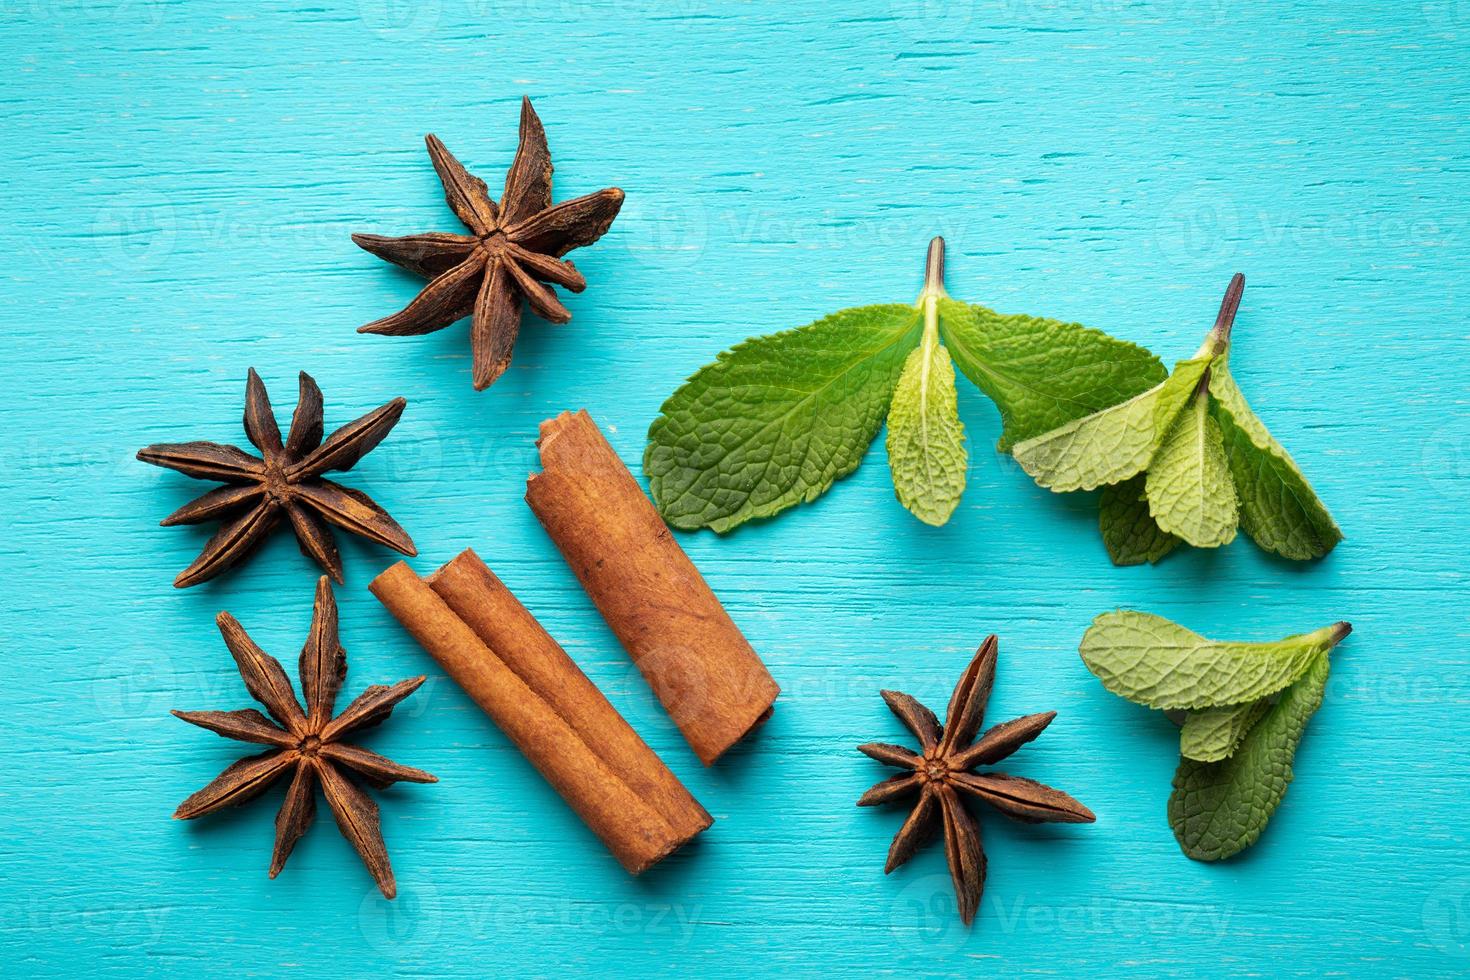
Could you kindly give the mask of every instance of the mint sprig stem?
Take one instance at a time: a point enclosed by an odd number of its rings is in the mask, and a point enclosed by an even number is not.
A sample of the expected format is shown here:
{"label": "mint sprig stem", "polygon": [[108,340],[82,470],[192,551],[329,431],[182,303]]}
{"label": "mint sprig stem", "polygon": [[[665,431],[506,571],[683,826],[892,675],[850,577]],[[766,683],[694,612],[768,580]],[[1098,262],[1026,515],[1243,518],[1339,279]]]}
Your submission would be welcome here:
{"label": "mint sprig stem", "polygon": [[1245,276],[1237,271],[1232,277],[1228,285],[1213,327],[1195,357],[1213,357],[1223,354],[1228,350],[1233,326],[1243,295],[1245,284]]}

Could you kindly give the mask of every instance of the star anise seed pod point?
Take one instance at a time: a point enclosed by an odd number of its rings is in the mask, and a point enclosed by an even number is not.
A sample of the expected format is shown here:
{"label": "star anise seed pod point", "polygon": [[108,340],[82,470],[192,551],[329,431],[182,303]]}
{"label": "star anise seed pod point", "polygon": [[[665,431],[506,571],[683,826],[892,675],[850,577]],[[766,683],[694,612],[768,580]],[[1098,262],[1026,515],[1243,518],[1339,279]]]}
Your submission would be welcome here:
{"label": "star anise seed pod point", "polygon": [[933,712],[906,694],[886,689],[880,693],[892,711],[920,742],[920,752],[887,743],[869,743],[858,747],[861,752],[886,765],[906,770],[873,786],[858,800],[858,806],[872,806],[918,795],[911,812],[892,842],[884,868],[886,874],[905,863],[942,827],[947,859],[962,919],[968,926],[974,919],[984,887],[986,864],[978,826],[961,795],[986,802],[1007,816],[1023,822],[1093,823],[1094,813],[1067,794],[1034,781],[997,772],[976,772],[976,768],[1000,761],[1036,737],[1052,722],[1056,712],[1035,713],[993,727],[976,739],[994,682],[998,645],[997,636],[988,637],[962,675],[949,702],[943,726]]}

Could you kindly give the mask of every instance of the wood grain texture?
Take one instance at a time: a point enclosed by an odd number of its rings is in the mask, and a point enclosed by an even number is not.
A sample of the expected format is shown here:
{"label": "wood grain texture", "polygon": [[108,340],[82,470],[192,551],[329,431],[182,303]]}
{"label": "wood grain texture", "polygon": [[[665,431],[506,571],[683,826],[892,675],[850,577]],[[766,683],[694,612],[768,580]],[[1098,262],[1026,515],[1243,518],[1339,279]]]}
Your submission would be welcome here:
{"label": "wood grain texture", "polygon": [[[1462,312],[1470,260],[1470,6],[1454,0],[1240,3],[1229,0],[838,0],[814,5],[693,0],[363,0],[357,3],[44,0],[0,4],[0,199],[4,545],[0,669],[10,757],[0,773],[0,957],[8,975],[403,976],[898,973],[1462,975],[1470,964],[1468,541],[1470,530],[1470,337]],[[881,445],[822,501],[730,535],[679,538],[784,689],[771,722],[708,771],[690,753],[520,498],[540,419],[587,406],[634,469],[659,402],[720,348],[851,305],[911,299],[931,235],[947,237],[949,292],[993,308],[1078,320],[1150,346],[1168,362],[1194,351],[1232,271],[1249,277],[1231,367],[1254,407],[1310,477],[1348,537],[1326,561],[1302,567],[1266,557],[1246,542],[1124,570],[1107,564],[1091,498],[1050,496],[994,451],[996,411],[963,380],[959,408],[972,439],[968,492],[948,527],[922,527],[894,501]],[[275,882],[267,879],[273,800],[190,827],[167,819],[174,805],[233,757],[233,748],[166,712],[247,703],[211,617],[228,608],[270,653],[294,658],[309,619],[314,569],[279,535],[243,570],[181,594],[169,585],[209,532],[156,524],[201,487],[131,459],[140,445],[189,438],[236,441],[247,367],[284,392],[301,368],[321,381],[330,428],[400,394],[410,401],[400,426],[351,476],[412,533],[424,572],[473,545],[718,820],[707,834],[644,878],[631,881],[513,747],[374,602],[365,586],[393,555],[344,537],[343,637],[356,679],[432,675],[369,744],[442,780],[379,798],[401,897],[384,903],[344,840],[319,823]],[[1093,615],[1122,605],[1160,613],[1210,636],[1268,639],[1344,618],[1355,624],[1296,762],[1297,779],[1260,843],[1238,861],[1207,867],[1181,857],[1164,817],[1178,734],[1166,721],[1108,695],[1080,664],[1075,644]],[[616,183],[629,197],[609,235],[576,257],[590,284],[558,328],[528,318],[511,369],[488,393],[472,391],[464,325],[422,338],[361,337],[354,328],[403,305],[422,283],[356,249],[348,235],[453,227],[421,140],[435,131],[492,184],[511,161],[521,94],[535,98],[556,162],[558,200]],[[940,704],[981,637],[1002,636],[994,716],[1057,709],[1048,737],[1016,754],[1009,770],[1067,788],[1099,815],[1095,827],[984,826],[991,878],[973,931],[959,927],[937,849],[885,879],[881,859],[899,818],[852,805],[881,771],[853,746],[901,735],[876,692],[887,685]]]}

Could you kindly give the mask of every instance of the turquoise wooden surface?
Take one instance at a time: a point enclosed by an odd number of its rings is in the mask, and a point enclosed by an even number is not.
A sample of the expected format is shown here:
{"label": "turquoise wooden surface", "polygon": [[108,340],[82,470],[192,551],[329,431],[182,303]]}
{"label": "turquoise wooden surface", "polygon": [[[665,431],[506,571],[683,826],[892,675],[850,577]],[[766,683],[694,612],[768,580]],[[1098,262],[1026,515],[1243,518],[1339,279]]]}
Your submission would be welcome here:
{"label": "turquoise wooden surface", "polygon": [[[543,0],[237,4],[39,0],[0,4],[4,414],[3,681],[8,760],[0,770],[0,959],[7,975],[364,976],[368,975],[894,973],[1455,975],[1470,967],[1466,576],[1470,459],[1465,306],[1470,185],[1470,4],[1193,0],[751,3]],[[947,528],[921,527],[892,499],[882,445],[823,501],[729,536],[680,538],[785,688],[770,725],[709,771],[686,749],[520,498],[539,419],[585,405],[631,464],[662,398],[725,345],[844,307],[916,296],[927,239],[948,237],[950,292],[997,308],[1078,319],[1148,345],[1168,361],[1195,350],[1232,271],[1250,279],[1231,366],[1260,413],[1297,458],[1347,532],[1345,544],[1308,567],[1268,559],[1247,542],[1129,570],[1107,564],[1087,497],[1051,497],[995,452],[996,411],[962,381],[971,452],[969,492]],[[349,692],[423,671],[432,679],[368,744],[443,781],[379,796],[401,898],[385,903],[331,822],[321,818],[277,881],[266,879],[275,800],[189,826],[168,819],[174,805],[237,756],[236,746],[170,718],[168,708],[242,708],[248,701],[211,621],[228,608],[267,649],[293,662],[307,626],[314,569],[280,536],[240,572],[181,594],[169,585],[209,533],[156,524],[202,486],[131,459],[142,444],[192,438],[244,441],[238,422],[248,366],[262,372],[285,418],[301,368],[316,375],[336,425],[400,393],[411,402],[398,430],[351,475],[414,535],[424,571],[473,544],[718,818],[703,840],[637,881],[626,876],[535,772],[365,591],[390,553],[344,540],[343,637],[350,654]],[[1088,620],[1119,605],[1159,612],[1213,636],[1267,639],[1344,618],[1355,624],[1298,758],[1297,781],[1257,848],[1221,867],[1183,859],[1163,817],[1175,756],[1172,726],[1105,693],[1075,655]],[[560,199],[617,183],[629,198],[609,236],[575,257],[591,283],[563,328],[529,320],[508,375],[486,394],[471,391],[465,327],[398,341],[353,332],[408,300],[419,283],[352,246],[348,233],[456,230],[421,145],[431,130],[496,187],[513,152],[520,95],[531,94],[549,130]],[[1059,720],[1009,767],[1074,792],[1100,815],[1095,827],[1030,828],[986,818],[990,882],[973,930],[955,921],[940,847],[885,879],[881,858],[902,814],[852,806],[881,770],[852,747],[902,734],[876,693],[892,685],[940,706],[965,660],[988,631],[1003,637],[994,717],[1056,708]]]}

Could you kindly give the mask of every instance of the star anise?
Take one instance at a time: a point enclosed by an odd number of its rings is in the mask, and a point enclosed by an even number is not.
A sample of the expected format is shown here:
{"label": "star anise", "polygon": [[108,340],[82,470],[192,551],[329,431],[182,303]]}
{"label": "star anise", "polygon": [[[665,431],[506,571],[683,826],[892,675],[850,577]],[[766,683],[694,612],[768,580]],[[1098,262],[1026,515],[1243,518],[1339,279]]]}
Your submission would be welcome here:
{"label": "star anise", "polygon": [[586,280],[571,262],[560,259],[569,251],[593,243],[605,233],[620,210],[625,195],[619,188],[610,188],[552,206],[552,166],[544,130],[528,99],[522,98],[519,147],[507,176],[499,206],[489,197],[486,183],[470,174],[432,133],[426,137],[430,158],[445,190],[448,205],[473,234],[428,233],[395,238],[355,233],[352,241],[373,254],[432,279],[402,311],[359,328],[359,332],[393,335],[416,335],[434,332],[472,313],[473,387],[483,391],[508,368],[521,321],[523,297],[537,315],[553,323],[565,323],[572,317],[547,283],[557,284],[577,293],[586,288]]}
{"label": "star anise", "polygon": [[304,711],[281,664],[258,647],[228,612],[219,613],[216,622],[251,696],[268,709],[270,719],[257,710],[171,712],[183,720],[234,740],[270,746],[268,751],[236,761],[206,787],[187,798],[174,813],[176,819],[191,819],[255,798],[289,772],[293,776],[276,820],[276,839],[268,876],[275,878],[315,816],[315,784],[319,782],[341,832],[355,848],[386,898],[394,898],[397,889],[380,828],[378,806],[347,773],[353,772],[378,789],[400,780],[424,783],[438,782],[435,775],[399,764],[369,750],[342,742],[345,736],[379,724],[426,680],[423,675],[389,686],[371,685],[334,719],[334,703],[347,671],[346,655],[339,642],[337,608],[327,577],[318,580],[311,629],[300,656],[299,675],[306,704]]}
{"label": "star anise", "polygon": [[880,693],[892,711],[920,741],[922,754],[888,743],[865,743],[858,750],[887,765],[909,770],[876,784],[859,799],[858,806],[871,806],[918,794],[913,810],[897,834],[888,853],[885,874],[908,861],[942,824],[946,855],[963,921],[969,925],[977,911],[986,875],[986,863],[978,826],[963,801],[962,794],[984,801],[1007,816],[1023,822],[1094,822],[1095,814],[1071,796],[1031,780],[997,772],[975,773],[976,768],[1000,761],[1040,734],[1055,717],[1055,712],[1032,714],[995,726],[975,740],[994,681],[998,642],[994,634],[987,638],[962,675],[949,702],[945,723],[942,727],[933,712],[908,695],[886,689]]}
{"label": "star anise", "polygon": [[400,396],[337,430],[323,443],[323,395],[314,380],[303,371],[299,377],[299,399],[284,444],[264,385],[252,367],[248,374],[244,426],[248,439],[264,456],[263,460],[232,446],[200,441],[177,444],[155,444],[138,451],[137,459],[194,477],[225,483],[175,511],[160,523],[164,526],[220,520],[222,524],[193,563],[176,577],[174,586],[183,588],[211,579],[247,558],[285,516],[289,521],[303,553],[315,560],[339,584],[343,582],[342,562],[328,523],[412,557],[417,552],[407,533],[366,494],[322,478],[323,472],[349,470],[393,429],[407,402]]}

